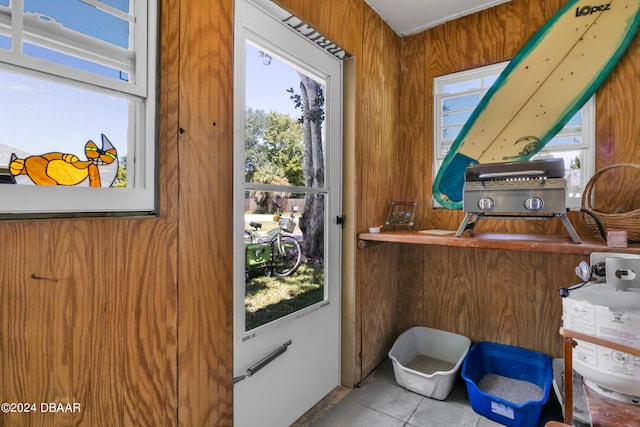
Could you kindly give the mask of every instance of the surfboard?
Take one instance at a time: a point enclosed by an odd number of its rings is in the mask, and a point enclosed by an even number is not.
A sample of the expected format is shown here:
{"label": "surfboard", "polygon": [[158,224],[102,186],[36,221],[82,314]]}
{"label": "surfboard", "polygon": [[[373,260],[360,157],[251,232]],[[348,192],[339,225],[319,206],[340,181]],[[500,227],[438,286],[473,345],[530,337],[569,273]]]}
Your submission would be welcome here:
{"label": "surfboard", "polygon": [[433,196],[442,206],[453,209],[461,209],[465,170],[471,164],[528,160],[556,135],[593,94],[609,74],[635,36],[640,24],[640,0],[608,0],[602,4],[596,0],[570,0],[533,36],[510,62],[478,104],[458,135],[445,158],[433,184]]}

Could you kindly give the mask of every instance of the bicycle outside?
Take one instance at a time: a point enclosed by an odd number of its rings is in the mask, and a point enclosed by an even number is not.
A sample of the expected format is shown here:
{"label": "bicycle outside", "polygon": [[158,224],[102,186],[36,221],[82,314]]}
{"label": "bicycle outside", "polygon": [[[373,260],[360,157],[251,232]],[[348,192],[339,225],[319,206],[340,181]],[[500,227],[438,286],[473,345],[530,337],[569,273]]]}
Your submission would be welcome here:
{"label": "bicycle outside", "polygon": [[262,227],[262,223],[250,221],[249,225],[252,229],[245,229],[245,281],[249,279],[250,275],[257,273],[268,277],[272,275],[279,277],[289,276],[297,271],[302,261],[302,250],[299,242],[292,234],[295,229],[295,208],[291,212],[288,218],[281,216],[279,212],[281,207],[277,206],[277,212],[274,216],[278,223],[278,227],[263,233],[259,231]]}

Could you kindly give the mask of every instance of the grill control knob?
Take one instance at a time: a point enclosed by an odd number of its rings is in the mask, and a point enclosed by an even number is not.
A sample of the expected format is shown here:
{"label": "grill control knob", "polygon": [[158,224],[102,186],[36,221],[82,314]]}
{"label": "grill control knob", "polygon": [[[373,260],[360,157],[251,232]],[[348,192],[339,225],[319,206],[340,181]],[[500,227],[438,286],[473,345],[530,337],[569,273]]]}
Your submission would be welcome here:
{"label": "grill control knob", "polygon": [[542,198],[534,196],[530,196],[525,200],[524,205],[525,209],[528,211],[536,211],[540,210],[544,206],[544,202]]}
{"label": "grill control knob", "polygon": [[492,198],[488,197],[483,197],[478,200],[478,206],[481,211],[490,211],[494,208],[495,204],[494,200]]}

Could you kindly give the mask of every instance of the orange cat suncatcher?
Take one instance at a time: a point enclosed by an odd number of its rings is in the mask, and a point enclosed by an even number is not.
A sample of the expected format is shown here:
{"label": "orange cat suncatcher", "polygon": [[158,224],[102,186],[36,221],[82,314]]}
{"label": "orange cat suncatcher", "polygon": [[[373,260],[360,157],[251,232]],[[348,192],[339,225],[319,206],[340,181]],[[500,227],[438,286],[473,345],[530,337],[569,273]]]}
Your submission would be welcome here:
{"label": "orange cat suncatcher", "polygon": [[47,185],[51,186],[60,185],[66,186],[87,185],[91,187],[109,187],[115,179],[118,166],[117,151],[106,136],[102,133],[102,147],[100,148],[90,139],[85,145],[85,153],[87,160],[80,160],[76,155],[58,152],[52,152],[40,155],[34,155],[22,159],[13,154],[11,156],[9,168],[12,175],[16,178],[25,174],[35,185]]}

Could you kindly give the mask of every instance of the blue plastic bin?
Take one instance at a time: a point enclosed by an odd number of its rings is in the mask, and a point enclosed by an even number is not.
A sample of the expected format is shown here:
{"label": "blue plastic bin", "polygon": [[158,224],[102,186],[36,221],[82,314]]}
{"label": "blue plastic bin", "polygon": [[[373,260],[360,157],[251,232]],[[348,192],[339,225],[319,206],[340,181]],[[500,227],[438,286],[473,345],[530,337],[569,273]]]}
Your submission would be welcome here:
{"label": "blue plastic bin", "polygon": [[[495,343],[485,342],[480,342],[473,345],[464,361],[461,374],[467,386],[467,391],[472,408],[475,412],[501,424],[514,427],[537,427],[542,407],[547,402],[551,388],[553,375],[551,357],[542,353],[518,347]],[[497,396],[489,394],[479,389],[478,385],[484,376],[489,374],[493,374],[512,379],[524,381],[535,384],[542,389],[543,397],[539,400],[531,400],[520,403],[514,403]]]}

